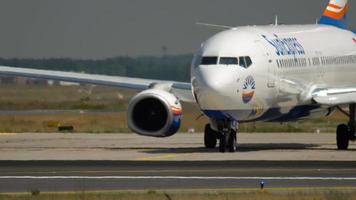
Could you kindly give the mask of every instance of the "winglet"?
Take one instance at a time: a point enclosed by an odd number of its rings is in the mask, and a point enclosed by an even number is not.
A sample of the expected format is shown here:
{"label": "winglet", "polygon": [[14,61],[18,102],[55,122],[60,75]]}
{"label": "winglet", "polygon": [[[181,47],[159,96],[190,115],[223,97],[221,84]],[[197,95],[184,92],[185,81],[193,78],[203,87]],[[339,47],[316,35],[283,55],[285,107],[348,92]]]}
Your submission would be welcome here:
{"label": "winglet", "polygon": [[322,17],[320,19],[319,23],[322,24],[330,25],[345,29],[347,28],[347,13],[349,8],[349,4],[348,0],[330,0],[324,12]]}

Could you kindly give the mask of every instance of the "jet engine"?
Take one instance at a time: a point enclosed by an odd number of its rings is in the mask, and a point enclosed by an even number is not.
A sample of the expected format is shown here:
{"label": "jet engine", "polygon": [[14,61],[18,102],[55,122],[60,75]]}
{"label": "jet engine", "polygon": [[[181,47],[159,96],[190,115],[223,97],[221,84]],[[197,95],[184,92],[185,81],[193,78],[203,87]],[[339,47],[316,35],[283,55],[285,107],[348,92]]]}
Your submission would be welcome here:
{"label": "jet engine", "polygon": [[180,126],[182,115],[182,107],[178,99],[172,94],[163,90],[155,89],[152,89],[141,92],[132,98],[129,104],[127,115],[128,123],[129,128],[134,132],[140,135],[155,137],[166,137],[171,136],[177,132]]}

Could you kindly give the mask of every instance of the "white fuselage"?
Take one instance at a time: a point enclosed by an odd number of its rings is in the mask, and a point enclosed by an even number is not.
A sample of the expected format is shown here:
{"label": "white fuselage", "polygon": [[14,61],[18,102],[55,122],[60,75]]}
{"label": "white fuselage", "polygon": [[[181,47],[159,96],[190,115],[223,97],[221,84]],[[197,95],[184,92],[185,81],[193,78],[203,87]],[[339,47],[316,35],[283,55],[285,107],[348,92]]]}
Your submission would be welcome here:
{"label": "white fuselage", "polygon": [[[316,89],[338,87],[347,87],[356,86],[356,35],[349,31],[326,25],[314,25],[274,26],[259,26],[239,27],[218,33],[203,44],[196,54],[191,67],[191,72],[193,91],[201,110],[208,116],[215,119],[228,118],[243,122],[256,120],[271,121],[286,121],[321,114],[325,115],[331,113],[331,108],[322,107],[312,102],[312,94]],[[250,65],[246,66],[247,58],[251,59]],[[237,62],[232,58],[237,58]],[[217,61],[213,60],[217,57]]]}

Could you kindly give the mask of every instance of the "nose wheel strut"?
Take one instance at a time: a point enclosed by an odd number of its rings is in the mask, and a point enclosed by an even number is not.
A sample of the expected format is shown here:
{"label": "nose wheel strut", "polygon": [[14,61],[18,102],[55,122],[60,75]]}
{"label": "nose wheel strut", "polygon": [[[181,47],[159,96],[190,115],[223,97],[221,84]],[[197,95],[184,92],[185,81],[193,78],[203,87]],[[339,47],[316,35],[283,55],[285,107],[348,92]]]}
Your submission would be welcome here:
{"label": "nose wheel strut", "polygon": [[219,141],[219,151],[222,152],[235,152],[237,148],[237,139],[236,122],[227,120],[223,120],[225,121],[215,121],[217,125],[218,131],[216,131],[212,129],[210,124],[205,125],[204,139],[204,143],[206,148],[209,149],[214,149]]}
{"label": "nose wheel strut", "polygon": [[236,124],[232,121],[227,120],[222,123],[220,123],[218,127],[219,131],[219,150],[220,152],[224,152],[228,151],[231,152],[235,152],[237,147],[237,137]]}

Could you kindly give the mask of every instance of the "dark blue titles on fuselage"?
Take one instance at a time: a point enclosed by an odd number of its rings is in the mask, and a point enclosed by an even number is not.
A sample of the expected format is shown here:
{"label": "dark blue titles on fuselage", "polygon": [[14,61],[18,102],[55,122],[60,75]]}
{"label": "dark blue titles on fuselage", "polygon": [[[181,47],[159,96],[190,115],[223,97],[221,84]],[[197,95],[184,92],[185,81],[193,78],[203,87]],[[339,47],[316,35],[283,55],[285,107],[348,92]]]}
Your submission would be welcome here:
{"label": "dark blue titles on fuselage", "polygon": [[276,49],[276,53],[278,56],[295,55],[305,55],[305,51],[303,46],[300,43],[295,37],[283,38],[278,37],[278,35],[274,34],[274,38],[268,38],[267,36],[263,35],[262,36],[264,39]]}

